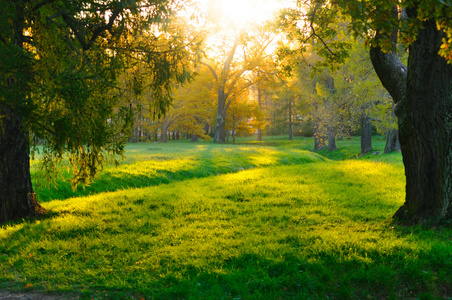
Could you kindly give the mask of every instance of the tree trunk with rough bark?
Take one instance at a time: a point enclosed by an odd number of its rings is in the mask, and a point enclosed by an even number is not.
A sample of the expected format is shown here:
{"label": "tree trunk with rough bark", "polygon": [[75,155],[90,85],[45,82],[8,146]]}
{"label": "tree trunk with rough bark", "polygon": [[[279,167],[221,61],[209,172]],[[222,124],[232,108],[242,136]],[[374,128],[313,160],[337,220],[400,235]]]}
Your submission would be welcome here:
{"label": "tree trunk with rough bark", "polygon": [[[418,32],[417,39],[409,48],[408,69],[403,65],[394,53],[385,54],[378,48],[371,48],[371,57],[376,71],[386,89],[388,90],[396,104],[395,112],[398,119],[400,144],[405,168],[406,182],[406,201],[393,217],[397,219],[408,223],[439,222],[446,219],[452,220],[452,83],[452,65],[448,64],[446,60],[437,54],[445,34],[437,29],[435,21],[427,20]],[[411,11],[411,17],[415,17]]]}
{"label": "tree trunk with rough bark", "polygon": [[399,137],[402,150],[407,182],[406,189],[406,203],[397,211],[395,218],[417,222],[422,220],[431,219],[436,221],[446,218],[452,219],[452,85],[452,66],[443,58],[437,54],[440,46],[445,35],[438,31],[434,22],[425,22],[425,28],[419,31],[418,39],[410,48],[410,58],[408,68],[407,96],[396,112],[399,118]]}
{"label": "tree trunk with rough bark", "polygon": [[[20,115],[16,113],[14,109],[20,109],[24,102],[25,104],[28,91],[28,82],[31,71],[25,63],[17,73],[10,74],[4,74],[5,70],[0,70],[2,79],[6,79],[11,92],[10,96],[15,97],[17,106],[13,107],[2,105],[0,100],[0,223],[2,223],[27,217],[39,216],[46,212],[37,201],[32,185],[30,171],[30,159],[29,155],[30,149],[28,132],[24,125],[24,121]],[[26,28],[26,23],[24,19],[24,5],[17,4],[16,18],[11,19],[13,30],[13,45],[19,49],[23,49],[24,45],[24,28]]]}
{"label": "tree trunk with rough bark", "polygon": [[24,132],[22,119],[18,116],[10,109],[0,107],[0,113],[3,117],[0,123],[0,219],[0,223],[27,217],[30,216],[37,216],[46,212],[37,202],[32,185],[30,173],[30,165],[28,132]]}

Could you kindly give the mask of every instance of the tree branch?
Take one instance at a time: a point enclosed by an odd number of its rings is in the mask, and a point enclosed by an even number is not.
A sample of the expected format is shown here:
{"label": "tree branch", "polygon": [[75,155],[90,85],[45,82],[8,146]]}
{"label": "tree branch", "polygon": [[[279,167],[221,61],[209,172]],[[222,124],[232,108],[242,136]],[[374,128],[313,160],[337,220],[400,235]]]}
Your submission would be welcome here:
{"label": "tree branch", "polygon": [[[377,43],[377,46],[370,48],[370,57],[375,70],[380,80],[393,99],[396,104],[405,99],[406,95],[407,71],[407,67],[402,63],[395,50],[397,42],[397,34],[398,28],[394,28],[392,34],[389,36],[382,35],[378,30],[374,38]],[[390,39],[394,46],[390,53],[384,53],[378,43],[381,39]],[[393,17],[398,18],[397,8],[394,7]]]}
{"label": "tree branch", "polygon": [[218,83],[218,77],[214,69],[213,68],[213,67],[206,63],[201,61],[200,64],[207,66],[214,77],[216,82]]}

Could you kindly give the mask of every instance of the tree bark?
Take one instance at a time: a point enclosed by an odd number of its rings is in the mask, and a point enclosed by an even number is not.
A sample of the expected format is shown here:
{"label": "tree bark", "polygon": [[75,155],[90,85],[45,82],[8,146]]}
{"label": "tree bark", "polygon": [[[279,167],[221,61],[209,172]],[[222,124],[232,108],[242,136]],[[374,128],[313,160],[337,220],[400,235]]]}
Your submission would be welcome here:
{"label": "tree bark", "polygon": [[220,90],[219,93],[218,98],[217,115],[215,128],[214,137],[214,141],[220,143],[224,143],[225,141],[225,123],[226,115],[225,104],[227,97],[227,96],[224,92],[224,90]]}
{"label": "tree bark", "polygon": [[[392,129],[387,133],[386,138],[386,142],[384,152],[386,154],[396,151],[400,151],[400,149],[399,134],[398,129]],[[395,106],[393,102],[391,116],[394,120],[396,118],[394,110]]]}
{"label": "tree bark", "polygon": [[[28,92],[28,80],[31,80],[30,76],[31,72],[30,68],[24,63],[17,72],[13,69],[13,74],[7,74],[8,70],[0,70],[2,79],[7,78],[7,84],[11,92],[9,96],[1,95],[3,97],[7,97],[12,95],[15,99],[14,107],[0,104],[0,223],[2,223],[27,217],[43,215],[45,211],[37,201],[32,185],[30,171],[30,159],[29,155],[30,149],[28,131],[24,127],[24,120],[15,110],[21,111],[21,107],[26,106],[26,99]],[[17,3],[16,7],[15,16],[12,20],[13,37],[11,37],[14,45],[18,49],[23,49],[24,38],[24,28],[26,28],[24,17],[25,3]],[[0,98],[0,103],[4,103],[2,98]]]}
{"label": "tree bark", "polygon": [[329,127],[328,130],[328,151],[332,151],[337,149],[336,145],[335,136],[334,128]]}
{"label": "tree bark", "polygon": [[[446,60],[437,54],[445,34],[437,30],[435,21],[427,20],[419,30],[416,41],[410,46],[407,73],[399,61],[375,48],[371,49],[371,57],[378,75],[396,103],[395,112],[398,119],[400,144],[405,168],[406,182],[406,200],[404,204],[395,214],[393,218],[410,223],[439,222],[445,219],[452,219],[452,123],[452,65],[447,64]],[[391,77],[397,73],[401,75],[397,85]],[[414,17],[413,12],[416,8],[412,8],[410,17]],[[385,67],[388,72],[381,72]]]}
{"label": "tree bark", "polygon": [[399,135],[407,181],[406,192],[406,202],[397,212],[395,217],[404,220],[417,222],[429,219],[436,221],[446,218],[452,218],[452,209],[451,205],[452,193],[452,78],[452,66],[448,64],[446,60],[438,55],[439,48],[445,35],[437,30],[435,22],[425,22],[424,28],[419,30],[417,41],[410,47],[410,56],[408,68],[407,97],[398,113],[399,121]]}
{"label": "tree bark", "polygon": [[372,136],[371,123],[370,119],[368,115],[364,115],[362,119],[362,123],[361,144],[361,154],[366,154],[372,151]]}
{"label": "tree bark", "polygon": [[161,131],[161,142],[166,143],[167,143],[167,128],[166,124],[162,124]]}
{"label": "tree bark", "polygon": [[235,138],[236,134],[235,129],[235,121],[233,117],[232,132],[233,143],[235,143]]}
{"label": "tree bark", "polygon": [[399,134],[397,129],[391,129],[387,134],[386,138],[386,142],[384,152],[386,154],[396,151],[400,151],[400,144],[398,136]]}
{"label": "tree bark", "polygon": [[288,114],[289,120],[289,140],[293,140],[293,136],[292,127],[293,127],[292,122],[292,103],[290,99],[289,100]]}
{"label": "tree bark", "polygon": [[[258,97],[258,105],[261,110],[262,108],[262,93],[260,88],[258,85],[257,89]],[[259,129],[257,129],[257,141],[262,141],[262,131],[259,127]]]}
{"label": "tree bark", "polygon": [[22,128],[23,123],[21,118],[9,108],[0,108],[0,113],[3,117],[0,123],[0,219],[0,223],[27,217],[30,216],[37,216],[45,213],[45,211],[38,203],[32,186],[30,172],[29,142],[28,135]]}
{"label": "tree bark", "polygon": [[214,71],[213,73],[216,79],[219,86],[218,92],[217,115],[215,129],[214,140],[215,142],[224,143],[225,141],[225,128],[226,112],[228,108],[227,100],[229,95],[226,91],[226,87],[229,76],[232,61],[235,54],[236,50],[239,45],[240,39],[236,38],[232,47],[228,54],[224,64],[222,72],[218,79]]}

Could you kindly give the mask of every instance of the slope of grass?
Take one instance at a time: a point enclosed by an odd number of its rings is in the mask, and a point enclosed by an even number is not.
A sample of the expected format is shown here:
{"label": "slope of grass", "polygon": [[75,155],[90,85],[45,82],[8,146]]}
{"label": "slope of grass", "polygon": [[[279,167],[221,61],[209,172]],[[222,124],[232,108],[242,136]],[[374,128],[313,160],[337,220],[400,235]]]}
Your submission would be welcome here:
{"label": "slope of grass", "polygon": [[[55,213],[48,218],[34,221],[23,221],[0,227],[0,288],[75,293],[83,299],[308,299],[387,299],[428,299],[452,297],[452,230],[448,228],[399,227],[391,224],[390,217],[403,202],[404,184],[403,167],[397,155],[337,161],[323,160],[289,144],[263,147],[199,144],[201,150],[183,146],[176,152],[166,148],[149,153],[149,147],[162,147],[158,144],[147,144],[130,149],[134,151],[117,171],[111,171],[119,180],[154,170],[171,170],[171,177],[165,185],[121,190],[59,201],[47,201],[44,206]],[[189,175],[203,173],[207,173],[201,176]]]}
{"label": "slope of grass", "polygon": [[186,141],[178,141],[165,144],[157,143],[149,143],[129,144],[126,148],[125,158],[119,167],[108,166],[100,173],[98,178],[87,187],[79,187],[76,191],[72,190],[68,181],[70,174],[63,172],[63,178],[57,181],[57,187],[49,186],[39,180],[43,176],[39,176],[38,163],[34,161],[34,184],[40,203],[55,199],[65,199],[71,197],[88,195],[108,191],[114,191],[127,188],[151,186],[189,179],[236,172],[243,170],[257,167],[299,164],[326,160],[323,156],[293,147],[278,148],[278,147],[250,145],[223,145],[210,142],[191,143]]}

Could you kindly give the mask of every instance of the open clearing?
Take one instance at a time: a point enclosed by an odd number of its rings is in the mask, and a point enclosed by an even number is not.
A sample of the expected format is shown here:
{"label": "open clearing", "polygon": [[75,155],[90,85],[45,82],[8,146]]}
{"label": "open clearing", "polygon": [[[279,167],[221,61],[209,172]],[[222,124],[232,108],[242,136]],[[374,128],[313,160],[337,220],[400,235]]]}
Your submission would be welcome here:
{"label": "open clearing", "polygon": [[[300,139],[290,142],[278,139],[260,145],[245,139],[236,145],[217,145],[206,143],[171,142],[166,145],[150,143],[130,145],[124,162],[117,168],[107,167],[98,181],[68,197],[67,183],[60,182],[58,189],[40,190],[40,200],[51,212],[48,218],[11,223],[0,228],[0,289],[31,293],[54,293],[84,299],[260,299],[265,297],[271,299],[385,299],[452,298],[452,231],[449,224],[439,228],[405,227],[392,224],[391,216],[404,201],[404,177],[400,154],[356,158],[360,141],[338,141],[339,150],[334,153],[314,153],[307,151],[312,144],[310,139]],[[374,148],[382,147],[383,141],[376,141]]]}

